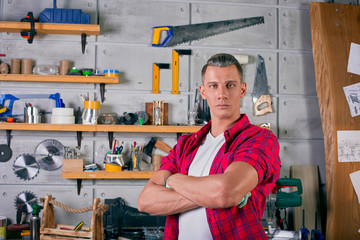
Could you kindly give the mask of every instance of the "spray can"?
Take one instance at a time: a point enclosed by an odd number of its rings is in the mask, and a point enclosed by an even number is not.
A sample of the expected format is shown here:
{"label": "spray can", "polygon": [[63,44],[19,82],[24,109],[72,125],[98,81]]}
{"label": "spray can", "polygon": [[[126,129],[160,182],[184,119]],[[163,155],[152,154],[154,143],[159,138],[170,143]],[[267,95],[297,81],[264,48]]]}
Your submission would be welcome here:
{"label": "spray can", "polygon": [[35,203],[32,207],[33,208],[31,220],[30,218],[30,240],[40,240],[40,224],[41,226],[39,214],[41,210],[43,207]]}

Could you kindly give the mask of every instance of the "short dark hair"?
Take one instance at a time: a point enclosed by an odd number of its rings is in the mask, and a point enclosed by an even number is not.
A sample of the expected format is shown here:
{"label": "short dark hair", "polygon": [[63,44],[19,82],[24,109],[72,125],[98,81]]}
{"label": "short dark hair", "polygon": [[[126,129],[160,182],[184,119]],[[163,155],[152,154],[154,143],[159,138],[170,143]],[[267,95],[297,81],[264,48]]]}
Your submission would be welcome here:
{"label": "short dark hair", "polygon": [[243,70],[240,64],[236,58],[233,55],[224,53],[221,53],[214,55],[208,59],[207,63],[203,66],[201,73],[202,77],[202,82],[208,66],[221,67],[227,67],[233,65],[235,65],[237,69],[241,80],[242,80],[243,76]]}

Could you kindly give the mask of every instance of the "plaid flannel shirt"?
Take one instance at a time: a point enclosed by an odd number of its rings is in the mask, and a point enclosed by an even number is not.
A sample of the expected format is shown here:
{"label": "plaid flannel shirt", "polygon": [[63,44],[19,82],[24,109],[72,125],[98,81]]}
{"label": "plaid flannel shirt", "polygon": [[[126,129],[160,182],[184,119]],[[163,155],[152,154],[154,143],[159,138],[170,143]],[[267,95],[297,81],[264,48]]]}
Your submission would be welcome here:
{"label": "plaid flannel shirt", "polygon": [[[232,162],[240,161],[247,162],[255,168],[258,174],[259,180],[257,185],[251,192],[251,196],[245,206],[240,209],[236,206],[222,209],[212,209],[206,208],[207,219],[213,239],[267,239],[264,231],[260,222],[262,217],[267,197],[274,186],[280,174],[280,169],[279,146],[277,139],[269,130],[252,125],[245,114],[244,113],[234,126],[224,132],[226,141],[217,154],[212,164],[209,174],[222,174]],[[170,152],[168,156],[163,157],[160,170],[167,170],[173,173],[187,174],[191,163],[200,145],[211,128],[211,121],[195,133],[188,135],[182,135],[179,139],[177,144]],[[177,239],[179,234],[178,221],[179,214],[167,216],[164,235],[164,239]]]}

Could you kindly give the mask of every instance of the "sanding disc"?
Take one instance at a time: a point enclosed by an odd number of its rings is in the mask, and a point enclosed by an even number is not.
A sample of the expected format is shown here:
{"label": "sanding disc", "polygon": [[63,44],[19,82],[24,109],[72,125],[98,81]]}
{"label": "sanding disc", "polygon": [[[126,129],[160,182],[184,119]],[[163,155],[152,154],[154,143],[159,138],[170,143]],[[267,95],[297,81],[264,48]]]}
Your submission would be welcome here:
{"label": "sanding disc", "polygon": [[62,166],[63,154],[63,146],[59,141],[52,139],[48,139],[43,141],[36,147],[35,152],[35,158],[41,168],[48,171],[52,171],[56,170]]}
{"label": "sanding disc", "polygon": [[6,162],[10,160],[12,156],[12,151],[10,147],[8,145],[4,144],[0,144],[0,162]]}

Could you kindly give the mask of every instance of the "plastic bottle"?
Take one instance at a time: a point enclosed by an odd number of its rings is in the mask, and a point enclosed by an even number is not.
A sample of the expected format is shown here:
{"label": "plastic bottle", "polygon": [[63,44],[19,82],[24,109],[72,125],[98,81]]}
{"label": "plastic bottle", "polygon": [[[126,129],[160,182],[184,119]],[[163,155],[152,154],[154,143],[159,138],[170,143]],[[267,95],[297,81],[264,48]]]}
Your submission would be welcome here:
{"label": "plastic bottle", "polygon": [[30,218],[30,240],[40,240],[40,224],[41,226],[39,214],[41,210],[43,207],[35,203],[32,207],[33,208],[31,220]]}

